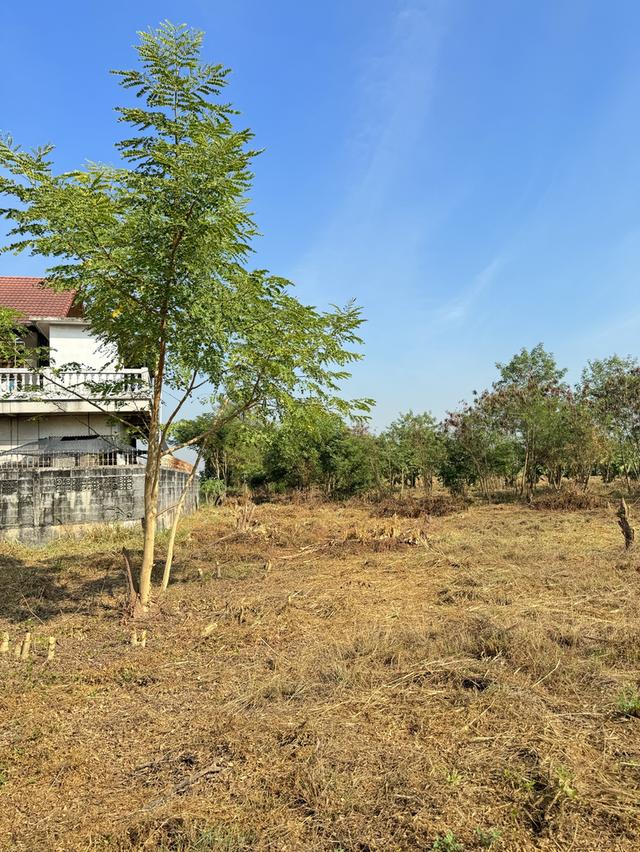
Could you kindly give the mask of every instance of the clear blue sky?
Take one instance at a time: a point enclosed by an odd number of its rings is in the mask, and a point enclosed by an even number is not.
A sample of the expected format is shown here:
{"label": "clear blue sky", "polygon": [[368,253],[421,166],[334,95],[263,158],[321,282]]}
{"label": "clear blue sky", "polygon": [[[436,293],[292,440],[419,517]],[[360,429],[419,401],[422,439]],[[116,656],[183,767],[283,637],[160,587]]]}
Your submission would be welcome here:
{"label": "clear blue sky", "polygon": [[[640,324],[640,3],[596,0],[446,0],[309,0],[198,0],[95,3],[35,0],[4,5],[0,44],[0,129],[27,147],[53,141],[60,169],[88,160],[114,160],[113,143],[120,135],[112,109],[123,97],[108,69],[134,65],[135,32],[167,18],[206,30],[205,56],[233,68],[228,94],[266,151],[257,161],[252,205],[264,236],[257,242],[255,262],[296,281],[299,297],[320,306],[356,298],[367,316],[365,360],[357,366],[346,393],[377,398],[374,425],[383,426],[402,410],[432,410],[437,416],[494,379],[493,363],[542,340],[575,379],[588,357],[637,353]],[[0,274],[41,274],[44,268],[40,258],[0,256]]]}

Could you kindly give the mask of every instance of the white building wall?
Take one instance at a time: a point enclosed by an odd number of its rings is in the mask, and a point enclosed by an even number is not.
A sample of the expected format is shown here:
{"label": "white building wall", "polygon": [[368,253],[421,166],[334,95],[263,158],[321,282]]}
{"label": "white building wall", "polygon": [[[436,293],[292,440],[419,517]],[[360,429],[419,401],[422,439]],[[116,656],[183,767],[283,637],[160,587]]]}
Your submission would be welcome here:
{"label": "white building wall", "polygon": [[73,324],[52,324],[49,329],[49,342],[51,350],[51,364],[58,367],[68,363],[77,363],[95,370],[115,370],[115,354],[113,350],[104,347],[95,337],[87,325],[77,323]]}
{"label": "white building wall", "polygon": [[125,431],[124,426],[107,415],[99,414],[90,414],[44,416],[40,418],[18,417],[0,417],[0,451],[11,450],[23,444],[43,438],[52,437],[95,435],[115,436]]}

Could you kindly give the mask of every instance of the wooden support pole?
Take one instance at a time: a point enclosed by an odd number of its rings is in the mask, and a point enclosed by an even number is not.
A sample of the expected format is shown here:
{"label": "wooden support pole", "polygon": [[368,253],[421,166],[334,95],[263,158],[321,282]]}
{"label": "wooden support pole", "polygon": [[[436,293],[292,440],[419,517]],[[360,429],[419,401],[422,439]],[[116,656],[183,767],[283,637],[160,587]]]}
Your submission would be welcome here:
{"label": "wooden support pole", "polygon": [[0,645],[0,654],[4,654],[8,653],[9,649],[9,634],[5,631],[2,635],[2,641]]}
{"label": "wooden support pole", "polygon": [[50,636],[48,642],[47,661],[51,661],[55,658],[56,644],[56,636]]}

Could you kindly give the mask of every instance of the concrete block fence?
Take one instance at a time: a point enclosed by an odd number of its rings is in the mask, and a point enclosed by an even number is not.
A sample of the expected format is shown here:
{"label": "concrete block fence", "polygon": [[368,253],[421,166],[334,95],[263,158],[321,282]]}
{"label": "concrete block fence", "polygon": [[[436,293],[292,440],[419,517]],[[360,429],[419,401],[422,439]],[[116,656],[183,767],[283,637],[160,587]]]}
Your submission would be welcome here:
{"label": "concrete block fence", "polygon": [[[143,517],[144,497],[144,467],[140,465],[106,465],[83,468],[0,468],[0,537],[32,544],[41,544],[67,532],[79,533],[86,525],[105,524],[138,525]],[[177,503],[188,476],[185,471],[162,468],[160,483],[160,510],[168,509],[160,517],[160,526],[168,527],[174,515],[170,508]],[[183,511],[187,514],[195,510],[198,504],[199,480],[195,477],[190,487]]]}

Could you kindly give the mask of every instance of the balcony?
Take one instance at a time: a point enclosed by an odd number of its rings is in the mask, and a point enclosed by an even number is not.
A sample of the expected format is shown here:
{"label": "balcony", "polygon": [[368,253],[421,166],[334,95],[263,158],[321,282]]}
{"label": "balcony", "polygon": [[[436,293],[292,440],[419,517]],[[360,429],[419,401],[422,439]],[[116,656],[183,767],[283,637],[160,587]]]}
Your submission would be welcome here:
{"label": "balcony", "polygon": [[0,414],[41,413],[51,412],[148,411],[151,392],[149,375],[147,369],[124,369],[116,372],[92,371],[66,372],[46,368],[36,371],[25,368],[0,368]]}

